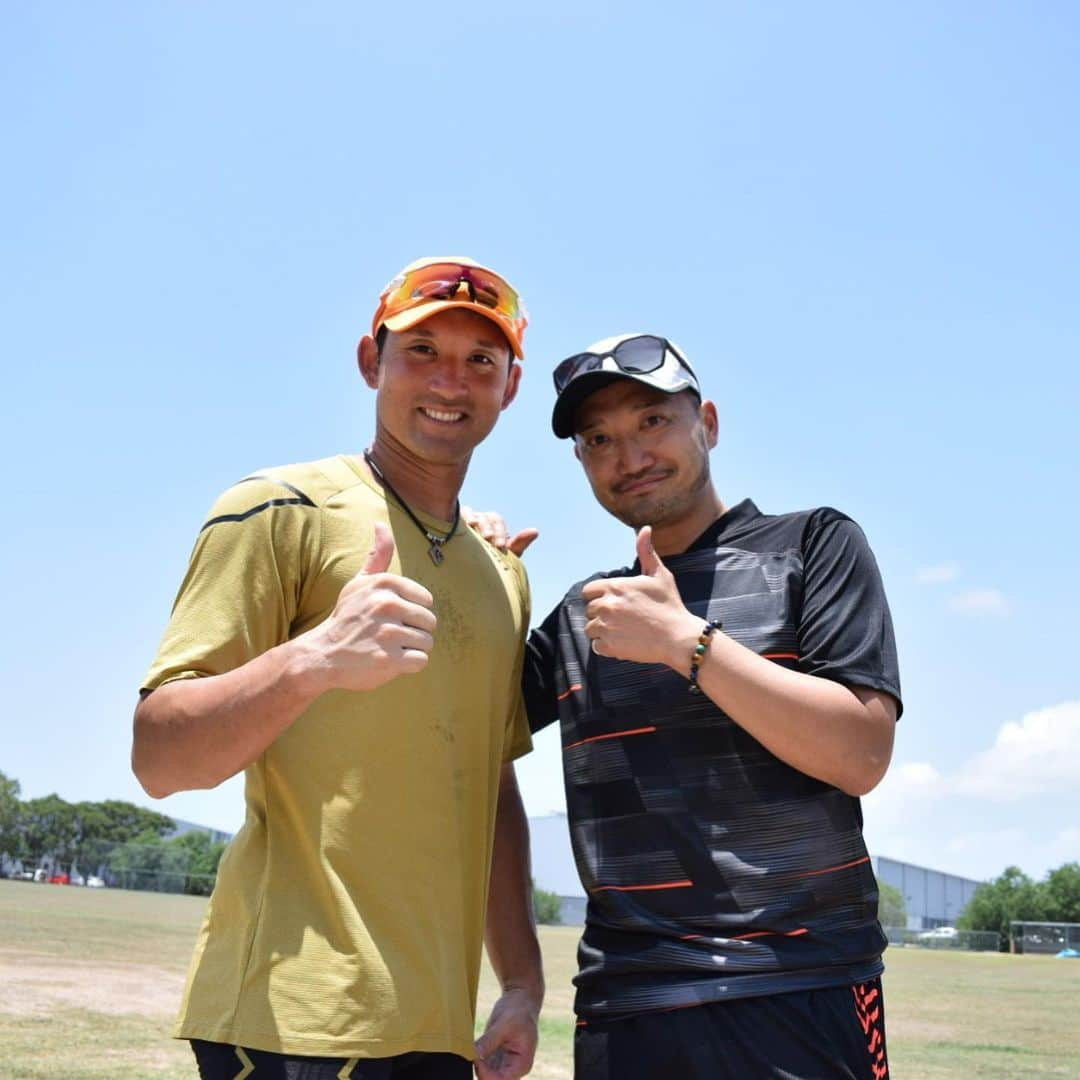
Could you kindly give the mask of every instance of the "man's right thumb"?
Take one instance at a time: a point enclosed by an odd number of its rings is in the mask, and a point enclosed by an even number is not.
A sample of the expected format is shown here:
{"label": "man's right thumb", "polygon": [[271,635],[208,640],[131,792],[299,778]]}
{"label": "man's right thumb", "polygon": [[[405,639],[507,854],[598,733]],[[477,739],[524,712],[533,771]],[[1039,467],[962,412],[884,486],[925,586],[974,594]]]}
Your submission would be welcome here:
{"label": "man's right thumb", "polygon": [[369,574],[383,573],[389,568],[395,550],[395,546],[392,533],[388,525],[378,521],[374,526],[374,534],[373,545],[362,568],[362,573]]}
{"label": "man's right thumb", "polygon": [[651,526],[645,525],[638,533],[636,544],[636,549],[642,574],[648,576],[655,576],[657,572],[663,568],[663,564],[653,546]]}

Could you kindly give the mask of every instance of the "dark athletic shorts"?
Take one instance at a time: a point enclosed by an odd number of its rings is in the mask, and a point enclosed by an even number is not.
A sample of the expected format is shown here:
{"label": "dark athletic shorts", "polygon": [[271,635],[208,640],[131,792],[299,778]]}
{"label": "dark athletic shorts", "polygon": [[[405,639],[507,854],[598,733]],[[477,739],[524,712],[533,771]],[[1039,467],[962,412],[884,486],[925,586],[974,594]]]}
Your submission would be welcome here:
{"label": "dark athletic shorts", "polygon": [[190,1040],[202,1080],[329,1080],[460,1080],[472,1080],[472,1063],[456,1054],[415,1052],[387,1058],[337,1058],[290,1056],[199,1040]]}
{"label": "dark athletic shorts", "polygon": [[884,1008],[880,979],[855,986],[740,999],[666,1011],[644,1013],[624,1019],[579,1022],[575,1038],[575,1080],[812,1080],[885,1080],[889,1075],[884,1036]]}

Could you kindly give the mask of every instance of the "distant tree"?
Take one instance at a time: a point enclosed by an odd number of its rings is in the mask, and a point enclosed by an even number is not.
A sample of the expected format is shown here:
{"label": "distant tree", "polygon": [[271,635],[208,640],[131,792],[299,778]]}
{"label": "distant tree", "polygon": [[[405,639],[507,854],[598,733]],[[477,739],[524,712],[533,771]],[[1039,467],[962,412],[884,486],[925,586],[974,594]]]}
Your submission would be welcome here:
{"label": "distant tree", "polygon": [[21,814],[20,789],[19,781],[8,777],[0,771],[0,851],[17,858],[20,853],[20,837],[18,826]]}
{"label": "distant tree", "polygon": [[[20,801],[20,783],[0,772],[0,850],[15,858],[36,863],[51,858],[64,865],[80,864],[85,872],[92,872],[108,861],[110,853],[118,846],[144,840],[160,839],[175,828],[173,818],[122,800],[70,804],[55,794],[32,800]],[[211,872],[217,871],[214,860]],[[178,854],[186,856],[186,849]]]}
{"label": "distant tree", "polygon": [[85,802],[77,804],[77,809],[85,818],[84,829],[88,835],[92,834],[114,842],[126,841],[148,832],[164,837],[175,828],[175,821],[167,815],[120,800],[107,800],[103,802]]}
{"label": "distant tree", "polygon": [[994,881],[979,885],[957,922],[959,929],[997,931],[1001,936],[1001,948],[1006,950],[1009,937],[1009,923],[1014,920],[1039,921],[1047,919],[1048,906],[1045,886],[1035,882],[1015,866],[1010,866]]}
{"label": "distant tree", "polygon": [[166,815],[119,800],[109,800],[102,802],[80,802],[74,806],[76,834],[71,855],[72,861],[78,861],[85,870],[91,871],[106,861],[110,851],[117,846],[147,835],[162,837],[175,827],[173,820]]}
{"label": "distant tree", "polygon": [[155,831],[147,831],[136,838],[113,848],[108,857],[109,872],[115,883],[124,888],[147,891],[183,892],[186,884],[189,855],[186,849],[164,841]]}
{"label": "distant tree", "polygon": [[534,887],[533,891],[534,907],[537,922],[549,925],[558,925],[561,921],[561,899],[556,893]]}
{"label": "distant tree", "polygon": [[53,794],[40,798],[22,802],[17,829],[20,835],[20,857],[36,861],[51,857],[62,863],[70,860],[73,850],[77,847],[78,831],[75,808],[57,795]]}
{"label": "distant tree", "polygon": [[1065,864],[1048,874],[1043,888],[1046,904],[1046,918],[1050,921],[1080,923],[1080,863],[1074,861]]}
{"label": "distant tree", "polygon": [[226,845],[222,842],[212,842],[210,835],[200,830],[192,830],[167,841],[168,846],[184,853],[187,860],[187,873],[184,886],[184,892],[193,895],[210,895],[215,882],[218,866]]}
{"label": "distant tree", "polygon": [[882,926],[893,928],[907,928],[906,904],[903,895],[899,889],[891,885],[878,881],[879,899],[878,918]]}
{"label": "distant tree", "polygon": [[130,889],[208,895],[212,891],[220,859],[226,844],[212,842],[208,833],[195,830],[165,840],[152,830],[140,834],[136,839],[114,846],[107,856],[108,873],[116,885]]}

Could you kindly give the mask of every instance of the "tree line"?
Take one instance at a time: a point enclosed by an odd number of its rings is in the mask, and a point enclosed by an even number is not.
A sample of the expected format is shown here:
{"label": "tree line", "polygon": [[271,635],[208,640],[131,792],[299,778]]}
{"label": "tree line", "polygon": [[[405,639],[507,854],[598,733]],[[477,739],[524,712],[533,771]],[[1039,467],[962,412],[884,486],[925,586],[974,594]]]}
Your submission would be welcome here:
{"label": "tree line", "polygon": [[6,855],[9,862],[30,869],[40,866],[78,868],[85,875],[100,874],[121,887],[209,895],[225,844],[213,842],[207,833],[195,831],[169,837],[176,825],[171,817],[121,800],[69,803],[55,794],[22,801],[20,783],[0,772],[0,854]]}
{"label": "tree line", "polygon": [[1014,866],[1010,866],[997,878],[978,887],[957,921],[958,929],[997,931],[1001,935],[1003,948],[1007,947],[1010,932],[1009,924],[1013,921],[1080,923],[1080,862],[1071,861],[1049,872],[1042,881],[1036,881]]}

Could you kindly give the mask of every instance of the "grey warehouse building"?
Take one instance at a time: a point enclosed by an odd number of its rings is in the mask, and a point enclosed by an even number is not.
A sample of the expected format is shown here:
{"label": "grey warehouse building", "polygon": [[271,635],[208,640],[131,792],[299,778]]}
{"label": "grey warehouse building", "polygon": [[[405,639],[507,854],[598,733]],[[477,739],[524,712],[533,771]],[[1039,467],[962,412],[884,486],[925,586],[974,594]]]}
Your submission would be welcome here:
{"label": "grey warehouse building", "polygon": [[907,915],[907,930],[924,930],[942,926],[953,926],[981,882],[940,871],[919,866],[882,856],[873,856],[871,861],[877,881],[896,887],[904,898]]}

